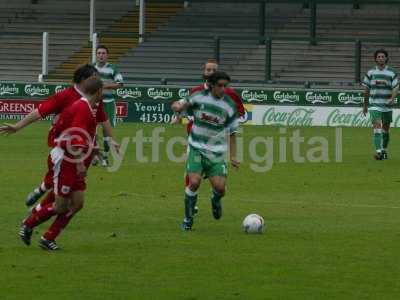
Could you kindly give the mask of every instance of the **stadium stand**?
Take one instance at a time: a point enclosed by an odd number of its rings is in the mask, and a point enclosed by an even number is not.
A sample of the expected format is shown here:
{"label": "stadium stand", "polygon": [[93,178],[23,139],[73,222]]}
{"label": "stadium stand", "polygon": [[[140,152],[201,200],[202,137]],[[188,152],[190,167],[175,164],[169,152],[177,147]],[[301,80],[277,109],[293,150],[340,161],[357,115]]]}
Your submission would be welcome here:
{"label": "stadium stand", "polygon": [[[223,3],[210,5],[206,3],[193,3],[189,8],[173,17],[167,24],[162,26],[142,44],[128,52],[128,54],[119,61],[123,73],[128,74],[127,80],[138,82],[143,78],[145,83],[151,81],[159,82],[161,78],[167,78],[170,83],[182,81],[192,82],[200,79],[202,65],[206,59],[214,56],[214,36],[221,36],[221,42],[220,48],[221,54],[220,61],[221,67],[228,71],[232,71],[232,66],[237,64],[251,51],[258,48],[258,15],[259,5],[254,3],[244,5]],[[275,17],[271,18],[270,26],[275,29],[283,25],[290,16],[300,10],[300,5],[273,5]]]}
{"label": "stadium stand", "polygon": [[[10,12],[2,14],[9,16],[1,18],[2,30],[0,37],[1,41],[0,46],[0,80],[36,81],[41,70],[42,32],[47,31],[50,37],[49,48],[49,69],[51,70],[67,60],[72,53],[79,50],[82,46],[88,44],[89,34],[89,5],[87,0],[60,1],[40,0],[37,4],[33,4],[29,1],[16,0],[11,4],[7,2],[2,4]],[[121,18],[133,5],[131,1],[119,0],[110,1],[102,0],[97,2],[96,12],[97,16],[96,25],[99,31],[106,29],[114,22]]]}
{"label": "stadium stand", "polygon": [[[138,10],[131,1],[121,0],[111,1],[97,0],[97,28],[101,37],[100,42],[108,45],[111,51],[110,61],[118,64],[127,82],[136,83],[158,83],[164,78],[169,83],[192,83],[200,80],[201,67],[206,59],[214,56],[215,36],[220,37],[220,67],[230,73],[236,82],[247,84],[265,84],[265,74],[266,48],[260,38],[259,17],[260,4],[256,3],[217,3],[195,2],[183,10],[182,0],[163,5],[154,0],[147,5],[146,41],[139,45],[137,41],[138,25]],[[316,46],[309,43],[311,9],[302,4],[284,3],[268,3],[266,7],[265,34],[272,38],[271,84],[288,85],[310,83],[330,87],[355,86],[355,39],[362,40],[361,75],[373,65],[372,54],[378,48],[384,47],[389,51],[391,67],[400,68],[400,55],[398,49],[399,30],[398,21],[400,17],[399,7],[394,8],[389,5],[361,5],[358,10],[351,5],[323,4],[317,6]],[[50,31],[50,78],[59,81],[65,81],[75,66],[90,59],[91,50],[88,41],[89,14],[88,1],[84,0],[61,1],[41,0],[38,5],[26,0],[16,0],[11,4],[1,4],[4,10],[0,14],[1,37],[0,50],[0,80],[36,80],[41,67],[41,31]],[[67,12],[59,15],[60,10]]]}
{"label": "stadium stand", "polygon": [[[355,62],[354,47],[354,42],[357,38],[361,40],[368,39],[392,39],[398,35],[398,26],[399,10],[392,10],[387,6],[364,6],[359,9],[355,9],[350,5],[344,5],[339,8],[332,5],[319,5],[318,10],[317,23],[318,21],[317,37],[335,39],[346,38],[349,42],[320,42],[314,47],[307,42],[289,41],[279,40],[279,38],[292,36],[307,38],[309,34],[310,9],[304,9],[281,28],[271,33],[272,37],[277,36],[277,41],[273,41],[272,54],[272,76],[274,80],[284,82],[304,81],[326,83],[332,85],[350,85],[354,83],[354,66]],[[250,80],[256,80],[263,76],[265,70],[263,62],[265,58],[265,47],[261,46],[258,49],[243,59],[239,65],[233,68],[233,75]],[[373,65],[372,56],[374,51],[378,48],[384,47],[391,53],[391,65],[398,67],[400,63],[398,52],[398,47],[390,44],[374,43],[364,43],[362,54],[362,74]],[[249,65],[253,66],[250,73]]]}
{"label": "stadium stand", "polygon": [[[100,36],[99,43],[107,45],[110,51],[110,62],[118,62],[119,58],[138,45],[138,36],[139,12],[138,7],[132,6],[128,12],[109,26],[99,31]],[[151,3],[146,6],[146,35],[157,30],[158,26],[168,21],[168,19],[184,8],[182,4],[163,4]],[[60,65],[53,71],[49,75],[49,79],[59,81],[68,78],[77,65],[88,62],[90,61],[91,53],[91,45],[87,44],[72,55],[67,61]]]}

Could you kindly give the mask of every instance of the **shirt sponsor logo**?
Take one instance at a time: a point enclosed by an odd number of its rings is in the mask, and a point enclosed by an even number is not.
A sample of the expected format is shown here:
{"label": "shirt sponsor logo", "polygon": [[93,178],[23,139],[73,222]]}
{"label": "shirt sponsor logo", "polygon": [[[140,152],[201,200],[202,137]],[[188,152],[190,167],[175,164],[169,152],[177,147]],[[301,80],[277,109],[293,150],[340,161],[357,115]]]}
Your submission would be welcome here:
{"label": "shirt sponsor logo", "polygon": [[372,80],[371,84],[372,82],[372,86],[373,85],[380,87],[390,87],[390,82],[386,80],[381,80],[381,79],[379,80]]}
{"label": "shirt sponsor logo", "polygon": [[220,124],[222,123],[220,119],[217,117],[210,115],[206,113],[202,112],[200,118],[202,120],[212,124]]}

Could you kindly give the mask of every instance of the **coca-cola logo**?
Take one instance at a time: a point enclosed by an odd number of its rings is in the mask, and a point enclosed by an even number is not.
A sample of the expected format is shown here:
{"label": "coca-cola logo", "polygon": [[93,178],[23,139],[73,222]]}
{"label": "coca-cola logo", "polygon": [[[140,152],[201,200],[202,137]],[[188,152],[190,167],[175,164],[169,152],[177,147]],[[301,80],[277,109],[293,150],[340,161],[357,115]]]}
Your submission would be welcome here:
{"label": "coca-cola logo", "polygon": [[273,125],[296,126],[313,126],[313,113],[316,111],[313,109],[300,108],[289,111],[279,111],[279,108],[271,107],[265,113],[263,117],[263,125]]}

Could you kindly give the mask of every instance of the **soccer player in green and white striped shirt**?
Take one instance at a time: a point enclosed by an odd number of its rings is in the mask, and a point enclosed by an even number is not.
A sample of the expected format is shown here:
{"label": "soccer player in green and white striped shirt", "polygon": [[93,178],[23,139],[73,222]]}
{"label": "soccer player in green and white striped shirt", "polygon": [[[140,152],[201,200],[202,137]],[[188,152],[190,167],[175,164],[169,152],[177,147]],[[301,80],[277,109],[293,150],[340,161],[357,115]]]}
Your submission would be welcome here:
{"label": "soccer player in green and white striped shirt", "polygon": [[[104,106],[105,110],[109,117],[110,123],[114,128],[116,124],[116,106],[115,102],[116,98],[116,89],[123,87],[123,78],[118,70],[115,65],[108,63],[108,56],[109,52],[107,47],[103,45],[99,45],[96,50],[96,62],[95,66],[99,73],[104,85],[103,90],[103,98]],[[110,143],[109,139],[105,137],[104,140],[104,149],[102,165],[105,167],[108,166],[108,160],[110,147]]]}
{"label": "soccer player in green and white striped shirt", "polygon": [[395,102],[399,87],[398,77],[396,71],[387,66],[388,58],[388,54],[385,50],[381,49],[375,52],[374,55],[376,67],[368,71],[364,78],[362,84],[365,88],[363,112],[365,116],[369,112],[374,131],[374,143],[376,151],[374,158],[377,160],[388,159],[387,149],[389,142],[389,135],[390,125],[392,122],[392,108]]}
{"label": "soccer player in green and white striped shirt", "polygon": [[213,189],[211,198],[212,212],[215,219],[221,219],[222,213],[221,198],[225,195],[225,191],[227,172],[226,155],[228,151],[228,143],[231,164],[236,168],[240,167],[236,157],[236,134],[239,124],[239,116],[235,102],[227,95],[223,91],[230,81],[230,77],[226,73],[217,71],[209,77],[209,83],[210,89],[200,91],[191,95],[184,102],[178,101],[173,103],[172,109],[177,112],[187,111],[194,118],[193,125],[188,141],[188,156],[186,164],[186,172],[189,179],[189,183],[185,190],[185,217],[182,226],[183,230],[191,230],[193,224],[194,210],[197,199],[197,193],[203,174],[208,177]]}

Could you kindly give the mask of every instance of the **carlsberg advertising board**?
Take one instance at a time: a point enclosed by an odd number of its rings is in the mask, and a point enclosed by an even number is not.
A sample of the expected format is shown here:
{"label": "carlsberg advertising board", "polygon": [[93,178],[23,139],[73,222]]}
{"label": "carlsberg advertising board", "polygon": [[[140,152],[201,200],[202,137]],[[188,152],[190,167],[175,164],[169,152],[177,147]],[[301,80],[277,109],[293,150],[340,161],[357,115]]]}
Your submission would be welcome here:
{"label": "carlsberg advertising board", "polygon": [[[302,90],[270,88],[266,89],[254,88],[237,88],[236,91],[242,98],[244,103],[259,105],[290,105],[313,106],[345,106],[356,107],[361,105],[363,101],[363,91],[341,91],[327,90],[305,89]],[[123,101],[150,101],[154,100],[161,101],[169,101],[182,99],[187,97],[190,93],[191,87],[143,86],[133,86],[127,85],[116,91],[117,99]],[[0,99],[43,99],[53,94],[61,91],[69,85],[65,84],[56,84],[20,83],[0,82]],[[396,107],[400,107],[397,103]]]}

